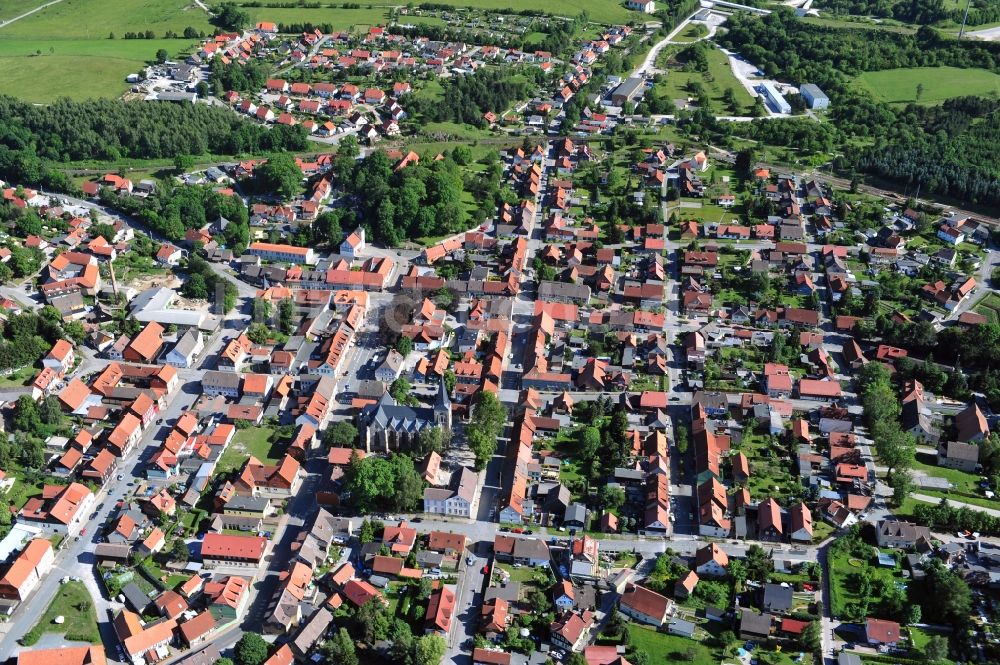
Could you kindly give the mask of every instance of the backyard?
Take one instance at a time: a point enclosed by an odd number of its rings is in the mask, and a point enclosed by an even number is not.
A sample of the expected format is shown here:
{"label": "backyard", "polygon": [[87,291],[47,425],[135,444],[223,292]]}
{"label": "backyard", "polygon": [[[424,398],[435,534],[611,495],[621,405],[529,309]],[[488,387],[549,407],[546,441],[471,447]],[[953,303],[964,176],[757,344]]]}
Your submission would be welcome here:
{"label": "backyard", "polygon": [[275,464],[280,460],[285,448],[276,441],[276,430],[269,427],[260,427],[249,427],[239,430],[231,443],[220,458],[216,468],[216,473],[225,473],[240,468],[249,456],[253,456],[264,464]]}
{"label": "backyard", "polygon": [[[63,634],[66,640],[99,644],[101,640],[96,614],[91,596],[82,582],[70,581],[61,586],[56,596],[37,624],[25,634],[21,641],[24,645],[29,646],[37,643],[43,633],[52,633]],[[63,617],[63,623],[59,624],[55,623],[57,617]]]}
{"label": "backyard", "polygon": [[874,548],[855,536],[845,536],[835,541],[828,550],[828,560],[830,587],[831,613],[835,618],[857,620],[861,618],[872,599],[869,594],[861,593],[862,579],[866,574],[873,588],[882,584],[889,586],[904,584],[898,560],[893,568],[879,567],[874,558]]}

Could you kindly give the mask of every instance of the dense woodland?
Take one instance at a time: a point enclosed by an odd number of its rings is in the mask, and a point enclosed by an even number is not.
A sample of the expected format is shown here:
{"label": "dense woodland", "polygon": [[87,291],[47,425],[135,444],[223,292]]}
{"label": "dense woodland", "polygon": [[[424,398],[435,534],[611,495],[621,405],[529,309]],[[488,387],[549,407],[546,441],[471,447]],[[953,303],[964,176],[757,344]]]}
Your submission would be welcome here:
{"label": "dense woodland", "polygon": [[[895,19],[903,22],[924,25],[950,20],[961,24],[965,10],[965,2],[955,9],[947,8],[943,0],[858,0],[822,0],[816,6],[821,9],[836,15],[856,15]],[[975,0],[968,16],[967,25],[975,26],[1000,20],[1000,3],[996,0]]]}
{"label": "dense woodland", "polygon": [[[1000,73],[1000,44],[944,39],[934,29],[922,28],[912,35],[880,31],[874,40],[871,32],[828,28],[803,23],[788,12],[780,11],[763,18],[737,14],[730,19],[730,30],[719,39],[722,45],[739,51],[768,74],[785,80],[816,82],[832,99],[830,117],[840,135],[810,121],[760,122],[733,130],[770,143],[828,150],[833,145],[851,137],[877,140],[864,150],[849,150],[836,161],[839,168],[860,170],[915,187],[918,181],[924,193],[949,195],[979,204],[1000,205],[1000,171],[995,156],[1000,150],[1000,120],[995,113],[1000,106],[996,101],[976,98],[953,99],[938,107],[907,106],[900,109],[876,101],[853,85],[850,78],[862,72],[905,67],[936,66],[979,67]],[[707,130],[718,129],[711,119],[695,117]]]}
{"label": "dense woodland", "polygon": [[100,194],[102,202],[136,218],[151,229],[173,241],[182,240],[187,229],[204,227],[208,223],[215,222],[221,215],[232,222],[223,233],[226,244],[238,255],[245,249],[249,241],[248,210],[239,197],[222,195],[208,187],[181,187],[173,189],[161,187],[151,196],[144,198],[118,195],[106,187]]}
{"label": "dense woodland", "polygon": [[[0,147],[22,154],[22,159],[38,159],[59,162],[79,160],[115,160],[123,158],[167,158],[182,155],[257,153],[272,150],[303,150],[307,144],[305,130],[300,127],[279,126],[269,129],[240,118],[227,109],[202,105],[131,103],[114,100],[72,101],[64,98],[46,106],[32,105],[7,96],[0,96]],[[4,153],[0,151],[0,167],[5,165]],[[24,178],[29,184],[38,180]]]}
{"label": "dense woodland", "polygon": [[507,110],[514,101],[525,98],[529,94],[530,85],[528,77],[544,78],[544,74],[536,68],[520,68],[516,70],[482,69],[471,75],[454,77],[442,81],[445,90],[443,100],[415,97],[410,104],[411,110],[429,121],[450,121],[483,127],[487,124],[482,115],[489,111],[499,114]]}
{"label": "dense woodland", "polygon": [[[468,149],[456,150],[437,161],[426,159],[397,171],[384,151],[376,151],[355,164],[347,155],[338,160],[344,173],[340,173],[339,183],[356,204],[334,210],[334,216],[317,225],[318,241],[328,239],[333,243],[342,229],[351,229],[360,223],[369,229],[369,239],[395,246],[404,241],[420,237],[445,235],[466,230],[470,225],[470,217],[461,199],[467,186],[457,162],[466,162]],[[490,202],[480,207],[479,211],[492,211],[500,200],[499,177],[503,170],[494,159],[484,176],[467,185],[483,188],[476,198]]]}

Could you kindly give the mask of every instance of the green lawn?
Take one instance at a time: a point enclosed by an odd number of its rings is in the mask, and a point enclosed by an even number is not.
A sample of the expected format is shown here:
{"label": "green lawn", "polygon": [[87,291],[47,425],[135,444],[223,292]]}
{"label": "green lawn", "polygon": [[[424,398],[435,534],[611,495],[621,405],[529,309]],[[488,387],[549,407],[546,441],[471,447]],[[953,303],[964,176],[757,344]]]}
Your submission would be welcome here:
{"label": "green lawn", "polygon": [[267,427],[250,427],[237,432],[232,442],[220,458],[216,468],[216,473],[227,472],[241,467],[245,460],[252,455],[265,464],[275,464],[280,460],[284,450],[273,441],[274,430]]}
{"label": "green lawn", "polygon": [[916,101],[917,86],[923,84],[923,89],[919,100],[920,104],[935,104],[951,98],[968,95],[993,96],[1000,94],[1000,75],[984,69],[962,69],[951,67],[921,67],[917,68],[904,68],[862,73],[854,81],[880,101],[891,103],[908,103]]}
{"label": "green lawn", "polygon": [[0,28],[0,80],[4,91],[31,102],[46,103],[61,97],[80,99],[102,97],[117,97],[127,90],[126,76],[141,70],[147,61],[152,60],[157,50],[163,48],[172,54],[189,48],[193,43],[187,40],[110,40],[7,38],[4,28]]}
{"label": "green lawn", "polygon": [[143,256],[133,251],[119,257],[113,262],[116,279],[122,283],[127,283],[127,281],[153,275],[165,275],[167,270],[153,259],[149,257]]}
{"label": "green lawn", "polygon": [[813,526],[813,542],[818,543],[824,540],[835,532],[835,528],[831,525],[824,521],[814,521]]}
{"label": "green lawn", "polygon": [[[64,634],[66,640],[101,644],[101,639],[96,614],[93,605],[93,600],[82,582],[69,582],[61,586],[58,593],[39,621],[22,639],[22,643],[29,646],[36,643],[44,632]],[[60,625],[54,623],[55,617],[63,616],[65,621]]]}
{"label": "green lawn", "polygon": [[633,622],[628,628],[632,646],[637,650],[648,654],[651,665],[670,664],[681,662],[692,663],[696,665],[717,665],[722,660],[722,652],[716,649],[707,647],[704,643],[683,637],[658,632],[651,628]]}
{"label": "green lawn", "polygon": [[708,69],[706,73],[682,71],[678,69],[672,69],[666,74],[664,82],[654,87],[653,94],[668,99],[686,99],[692,96],[686,86],[693,80],[701,82],[712,101],[712,105],[715,111],[721,114],[729,114],[732,110],[721,100],[726,88],[731,88],[742,113],[753,103],[753,98],[735,77],[725,54],[719,48],[713,48],[708,53]]}
{"label": "green lawn", "polygon": [[686,43],[693,42],[708,35],[708,29],[703,23],[690,23],[686,28],[673,39],[674,42],[681,43]]}
{"label": "green lawn", "polygon": [[0,376],[0,388],[19,387],[30,385],[32,380],[39,370],[32,366],[28,366],[14,371],[8,374]]}
{"label": "green lawn", "polygon": [[918,453],[912,467],[934,477],[946,479],[953,484],[953,490],[974,494],[980,494],[979,484],[982,479],[981,476],[955,469],[940,467],[931,462],[935,461],[931,456]]}
{"label": "green lawn", "polygon": [[857,550],[852,552],[849,547],[843,546],[848,540],[841,538],[828,550],[828,557],[831,603],[831,612],[835,618],[854,619],[851,615],[851,608],[857,605],[861,599],[857,592],[857,577],[866,567],[872,578],[883,578],[898,583],[903,583],[902,573],[898,565],[895,569],[881,568],[874,561],[873,549],[867,545],[858,546]]}

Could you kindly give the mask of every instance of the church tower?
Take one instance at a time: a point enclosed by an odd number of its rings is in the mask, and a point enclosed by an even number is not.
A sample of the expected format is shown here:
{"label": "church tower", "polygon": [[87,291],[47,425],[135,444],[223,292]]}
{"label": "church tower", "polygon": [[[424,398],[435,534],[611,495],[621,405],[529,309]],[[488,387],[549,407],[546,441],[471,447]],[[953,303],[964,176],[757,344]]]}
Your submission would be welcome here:
{"label": "church tower", "polygon": [[433,408],[435,424],[445,430],[451,430],[452,426],[452,411],[450,399],[443,376],[439,380],[439,387]]}

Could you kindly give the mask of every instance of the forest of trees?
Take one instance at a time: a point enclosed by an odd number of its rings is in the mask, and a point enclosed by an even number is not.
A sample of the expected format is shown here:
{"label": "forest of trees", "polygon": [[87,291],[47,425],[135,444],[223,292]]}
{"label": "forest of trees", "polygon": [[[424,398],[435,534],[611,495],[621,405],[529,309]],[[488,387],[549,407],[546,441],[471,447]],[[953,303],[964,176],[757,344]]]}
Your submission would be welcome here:
{"label": "forest of trees", "polygon": [[[823,0],[816,6],[834,15],[856,15],[883,18],[891,18],[908,23],[926,25],[948,20],[958,23],[962,21],[965,10],[965,2],[955,9],[948,9],[942,0]],[[975,26],[1000,20],[1000,3],[995,0],[976,0],[970,10],[967,25]]]}
{"label": "forest of trees", "polygon": [[[958,41],[941,37],[934,29],[923,27],[912,35],[880,30],[874,40],[870,31],[829,28],[804,23],[785,11],[778,11],[766,17],[734,16],[729,22],[730,30],[718,39],[722,45],[739,51],[768,75],[788,80],[817,82],[831,98],[831,120],[844,137],[878,137],[874,144],[862,151],[849,151],[837,159],[836,167],[872,173],[910,186],[920,182],[922,192],[944,194],[985,205],[1000,205],[1000,170],[994,157],[1000,149],[1000,120],[996,112],[1000,104],[994,100],[969,97],[950,100],[938,108],[911,104],[900,110],[878,102],[852,84],[851,78],[862,72],[905,67],[948,66],[963,68],[979,67],[1000,73],[1000,44],[970,40]],[[797,126],[790,122],[772,127],[752,126],[752,137],[791,146]],[[806,137],[814,147],[824,147],[841,136],[830,135]],[[714,129],[710,120],[701,119],[708,129]]]}
{"label": "forest of trees", "polygon": [[[74,101],[62,99],[45,106],[32,105],[7,96],[0,96],[0,147],[24,154],[24,159],[35,158],[57,162],[80,160],[117,160],[123,158],[170,158],[182,155],[257,153],[266,151],[303,150],[307,144],[305,130],[300,127],[279,126],[270,130],[236,116],[228,109],[203,105],[143,104],[109,100]],[[12,179],[34,184],[39,178],[22,177]],[[3,151],[0,149],[0,168],[6,166]]]}
{"label": "forest of trees", "polygon": [[543,73],[537,68],[520,68],[516,70],[506,69],[481,69],[472,75],[453,77],[442,81],[445,91],[443,100],[432,100],[428,98],[414,98],[410,105],[411,111],[430,121],[464,123],[481,127],[486,125],[483,115],[489,111],[502,114],[515,100],[527,97],[530,87],[528,77],[544,77]]}
{"label": "forest of trees", "polygon": [[221,216],[232,222],[223,233],[226,245],[238,255],[244,251],[249,241],[249,216],[247,208],[239,197],[222,195],[209,187],[188,186],[179,188],[159,187],[153,195],[143,198],[117,194],[108,188],[102,189],[100,193],[101,200],[117,210],[133,216],[153,230],[175,241],[182,240],[187,229],[204,227],[208,223],[214,222]]}
{"label": "forest of trees", "polygon": [[[336,234],[361,222],[368,228],[370,240],[395,246],[406,240],[424,236],[433,236],[462,231],[467,228],[468,215],[462,203],[464,184],[461,170],[450,155],[439,161],[423,160],[398,171],[393,170],[394,165],[384,151],[378,150],[354,165],[341,181],[344,190],[358,202],[357,206],[343,210],[336,220]],[[328,229],[334,220],[323,220]]]}
{"label": "forest of trees", "polygon": [[878,142],[863,153],[858,163],[860,170],[914,186],[919,182],[923,192],[947,195],[975,203],[1000,206],[1000,163],[995,158],[1000,145],[1000,102],[976,97],[966,97],[948,100],[940,106],[908,106],[900,120],[914,130],[910,136],[902,135]]}

